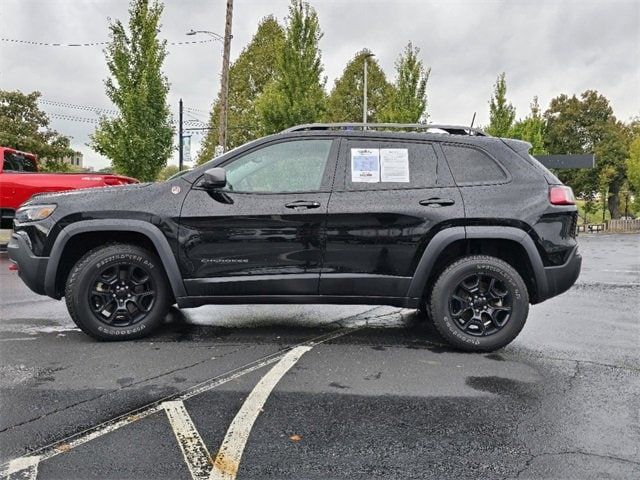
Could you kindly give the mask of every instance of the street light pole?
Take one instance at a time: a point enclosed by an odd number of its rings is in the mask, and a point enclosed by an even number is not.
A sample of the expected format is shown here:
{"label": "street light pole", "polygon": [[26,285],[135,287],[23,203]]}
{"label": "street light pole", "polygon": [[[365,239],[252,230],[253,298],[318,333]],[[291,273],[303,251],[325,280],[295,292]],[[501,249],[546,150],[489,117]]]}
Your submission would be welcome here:
{"label": "street light pole", "polygon": [[228,102],[229,67],[230,48],[232,35],[232,22],[233,0],[227,0],[223,58],[222,75],[221,88],[221,105],[219,123],[219,143],[226,151],[227,137]]}
{"label": "street light pole", "polygon": [[179,104],[179,171],[183,170],[184,154],[184,150],[183,127],[183,101],[180,97]]}
{"label": "street light pole", "polygon": [[226,11],[225,32],[224,37],[214,32],[201,30],[190,30],[186,35],[195,35],[199,33],[203,33],[211,36],[218,40],[223,41],[223,59],[221,79],[220,102],[221,107],[220,110],[218,126],[218,144],[222,147],[223,151],[226,149],[227,137],[228,101],[229,79],[230,47],[232,36],[233,0],[227,0]]}
{"label": "street light pole", "polygon": [[369,53],[365,55],[364,60],[363,85],[363,123],[366,124],[368,115],[368,89],[367,85],[368,81],[368,58],[373,57],[375,54]]}

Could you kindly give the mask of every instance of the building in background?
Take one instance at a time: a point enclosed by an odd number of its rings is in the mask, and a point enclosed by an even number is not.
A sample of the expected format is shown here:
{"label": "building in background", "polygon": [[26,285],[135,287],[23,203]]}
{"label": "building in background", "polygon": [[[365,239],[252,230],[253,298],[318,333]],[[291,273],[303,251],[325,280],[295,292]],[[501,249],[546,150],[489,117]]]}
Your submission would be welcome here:
{"label": "building in background", "polygon": [[80,152],[75,152],[75,154],[71,156],[67,156],[62,158],[63,162],[68,164],[79,168],[83,168],[83,154]]}

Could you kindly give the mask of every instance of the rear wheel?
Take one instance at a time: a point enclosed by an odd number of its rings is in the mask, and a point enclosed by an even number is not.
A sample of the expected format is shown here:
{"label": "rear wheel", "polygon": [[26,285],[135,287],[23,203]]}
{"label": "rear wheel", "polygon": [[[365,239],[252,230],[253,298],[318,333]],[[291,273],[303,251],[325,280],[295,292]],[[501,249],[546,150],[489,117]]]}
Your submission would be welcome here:
{"label": "rear wheel", "polygon": [[516,270],[507,263],[495,257],[475,255],[462,258],[446,268],[436,281],[430,296],[430,316],[437,330],[451,345],[462,350],[480,352],[492,351],[503,347],[512,341],[523,328],[528,314],[529,300],[526,285]]}
{"label": "rear wheel", "polygon": [[132,245],[120,244],[113,244],[95,249],[89,252],[73,267],[66,284],[65,295],[66,304],[72,319],[84,332],[95,338],[102,340],[124,340],[140,338],[149,334],[161,323],[166,314],[171,303],[171,294],[164,271],[158,258],[146,250]]}

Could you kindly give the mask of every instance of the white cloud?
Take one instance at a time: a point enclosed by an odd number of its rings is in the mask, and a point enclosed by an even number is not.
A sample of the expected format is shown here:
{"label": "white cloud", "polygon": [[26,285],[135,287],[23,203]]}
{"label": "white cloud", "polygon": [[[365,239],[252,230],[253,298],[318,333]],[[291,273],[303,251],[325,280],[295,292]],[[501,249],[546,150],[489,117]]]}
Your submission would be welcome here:
{"label": "white cloud", "polygon": [[[589,88],[597,90],[609,98],[617,116],[624,120],[640,113],[640,1],[578,1],[526,0],[511,1],[311,0],[319,16],[324,35],[321,45],[329,89],[354,53],[366,47],[373,51],[388,76],[393,77],[395,59],[409,40],[421,48],[424,61],[433,68],[428,88],[430,119],[442,123],[469,123],[474,110],[480,124],[488,122],[487,104],[497,73],[507,72],[508,94],[520,116],[526,115],[532,97],[538,94],[543,109],[553,97],[561,93],[577,94]],[[110,104],[104,93],[103,81],[107,74],[102,49],[98,47],[47,47],[1,42],[0,47],[0,87],[5,89],[40,90],[46,99],[109,108]],[[107,40],[107,17],[127,20],[127,0],[1,0],[0,19],[3,26],[2,37],[47,42],[94,42]],[[164,70],[171,84],[170,100],[176,119],[178,98],[183,97],[186,106],[205,110],[209,108],[218,90],[221,64],[221,43],[170,47]],[[204,37],[185,37],[185,32],[192,28],[223,33],[225,1],[221,0],[165,0],[162,36],[173,42]],[[281,21],[287,14],[288,0],[235,0],[232,57],[236,56],[250,40],[260,19],[272,13]],[[101,168],[108,162],[84,146],[93,124],[54,120],[53,127],[73,137],[74,146],[82,149],[87,164]],[[93,113],[46,106],[47,111],[92,118]],[[193,137],[193,149],[197,148],[199,137]]]}

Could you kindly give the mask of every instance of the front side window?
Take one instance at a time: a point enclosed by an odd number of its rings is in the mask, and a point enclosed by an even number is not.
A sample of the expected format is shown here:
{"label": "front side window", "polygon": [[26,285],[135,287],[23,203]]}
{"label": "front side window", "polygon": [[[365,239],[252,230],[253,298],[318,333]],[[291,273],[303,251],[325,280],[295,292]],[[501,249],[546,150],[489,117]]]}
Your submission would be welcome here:
{"label": "front side window", "polygon": [[307,139],[278,143],[261,148],[245,155],[224,166],[227,176],[227,186],[224,188],[230,191],[262,193],[295,192],[311,192],[320,190],[324,176],[332,143],[332,139]]}

